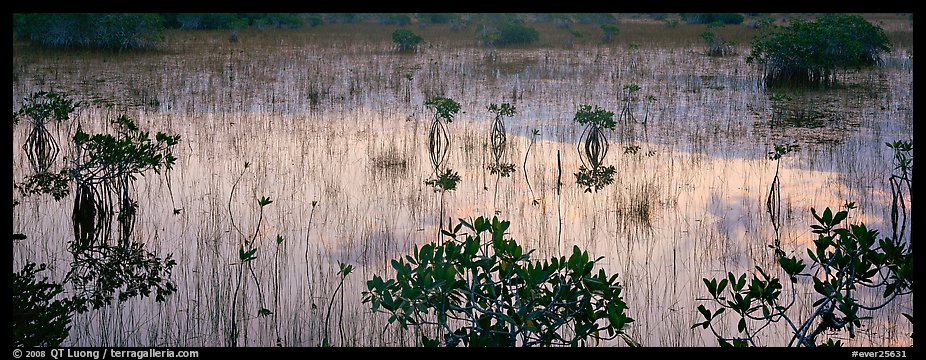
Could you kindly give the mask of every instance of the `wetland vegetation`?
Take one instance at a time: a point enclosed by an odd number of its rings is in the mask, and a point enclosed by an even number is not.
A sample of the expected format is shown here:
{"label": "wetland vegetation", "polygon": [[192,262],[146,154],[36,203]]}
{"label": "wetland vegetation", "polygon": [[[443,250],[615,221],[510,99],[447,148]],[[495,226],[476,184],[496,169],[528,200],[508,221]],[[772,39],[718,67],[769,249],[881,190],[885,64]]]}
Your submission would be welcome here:
{"label": "wetland vegetation", "polygon": [[913,280],[912,262],[913,74],[912,15],[897,14],[13,14],[13,345],[27,346],[912,346]]}

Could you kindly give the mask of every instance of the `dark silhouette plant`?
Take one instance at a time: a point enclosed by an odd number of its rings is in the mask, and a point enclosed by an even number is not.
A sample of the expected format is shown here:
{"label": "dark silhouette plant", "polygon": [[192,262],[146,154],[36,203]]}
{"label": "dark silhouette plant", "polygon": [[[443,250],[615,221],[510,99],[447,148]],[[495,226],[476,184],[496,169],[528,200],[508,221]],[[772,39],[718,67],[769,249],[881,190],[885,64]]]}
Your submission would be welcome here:
{"label": "dark silhouette plant", "polygon": [[578,185],[587,187],[585,192],[598,191],[613,182],[613,176],[616,170],[614,166],[604,166],[603,162],[608,152],[609,144],[604,130],[614,130],[616,123],[613,118],[614,113],[597,106],[581,105],[574,118],[574,122],[585,126],[578,142],[577,149],[582,165],[580,165],[579,172],[575,174]]}
{"label": "dark silhouette plant", "polygon": [[444,169],[444,163],[449,153],[451,143],[449,134],[446,129],[444,122],[451,123],[454,117],[460,110],[460,105],[452,99],[441,97],[434,97],[425,102],[426,107],[434,110],[435,113],[428,139],[428,148],[430,157],[434,171],[434,178],[426,180],[426,184],[430,185],[435,187],[435,191],[447,191],[455,189],[456,185],[459,180],[459,176],[450,169]]}
{"label": "dark silhouette plant", "polygon": [[83,298],[61,298],[65,291],[63,284],[52,282],[46,277],[38,278],[39,273],[47,269],[46,263],[38,265],[28,261],[19,272],[13,272],[12,287],[12,343],[13,347],[49,347],[60,346],[69,333],[72,316],[80,309],[85,307]]}
{"label": "dark silhouette plant", "polygon": [[487,168],[491,174],[503,177],[508,177],[514,170],[514,164],[504,163],[502,159],[507,148],[507,143],[506,128],[502,117],[513,117],[517,112],[516,107],[508,103],[503,103],[499,105],[493,103],[487,107],[488,111],[495,114],[493,123],[488,134],[490,147],[493,161]]}
{"label": "dark silhouette plant", "polygon": [[818,84],[829,85],[836,82],[838,71],[880,64],[880,54],[891,51],[888,38],[880,27],[869,22],[857,15],[829,14],[818,17],[815,21],[792,20],[787,27],[778,26],[756,37],[752,44],[751,52],[745,61],[761,66],[766,84],[770,85],[791,84]]}
{"label": "dark silhouette plant", "polygon": [[599,26],[602,31],[602,42],[610,42],[619,34],[620,30],[616,25],[610,24],[603,24]]}
{"label": "dark silhouette plant", "polygon": [[540,204],[540,199],[537,199],[534,194],[527,173],[526,165],[530,151],[536,141],[536,138],[540,135],[540,131],[537,129],[532,129],[531,134],[531,139],[525,154],[524,160],[522,164],[522,172],[524,175],[525,181],[528,186],[532,203],[532,205],[536,206]]}
{"label": "dark silhouette plant", "polygon": [[115,49],[144,49],[157,47],[163,41],[163,18],[156,14],[128,13],[34,13],[30,14],[17,14],[13,33],[18,37],[46,47],[69,47]]}
{"label": "dark silhouette plant", "polygon": [[512,19],[505,19],[485,27],[481,39],[485,44],[495,46],[529,44],[535,42],[539,39],[539,32],[534,28],[523,23],[523,21]]}
{"label": "dark silhouette plant", "polygon": [[632,345],[638,345],[623,332],[632,320],[627,313],[628,308],[621,295],[622,288],[616,275],[607,275],[603,269],[593,270],[602,257],[590,261],[588,253],[575,246],[570,256],[553,257],[544,261],[530,259],[533,250],[528,251],[504,235],[510,224],[495,217],[490,221],[480,217],[471,222],[460,219],[456,226],[441,231],[447,241],[416,246],[412,254],[391,261],[394,277],[373,276],[367,283],[367,291],[363,292],[363,303],[369,303],[373,311],[388,314],[390,324],[398,323],[401,328],[433,328],[441,335],[434,339],[422,334],[421,341],[426,346],[549,346],[558,345],[583,346],[595,341],[621,338]]}
{"label": "dark silhouette plant", "polygon": [[[862,321],[871,318],[860,314],[862,310],[871,312],[882,308],[898,297],[913,294],[913,253],[909,245],[886,238],[878,239],[878,231],[866,227],[864,223],[839,226],[849,216],[850,205],[846,210],[834,212],[827,207],[820,216],[812,207],[811,212],[816,222],[811,228],[816,237],[813,248],[807,249],[808,262],[797,256],[777,256],[779,267],[787,274],[792,286],[790,299],[782,298],[783,286],[782,281],[758,266],[748,282],[746,273],[738,277],[731,273],[724,279],[702,279],[712,300],[718,308],[715,312],[701,305],[697,308],[705,320],[692,326],[710,329],[722,346],[757,346],[756,337],[762,330],[775,323],[784,322],[792,335],[787,345],[812,347],[820,345],[839,346],[841,342],[830,339],[822,343],[816,339],[825,332],[845,330],[853,339]],[[791,310],[797,297],[796,285],[799,277],[809,277],[814,283],[815,298],[810,313],[804,317],[795,316]],[[738,318],[737,335],[723,335],[713,326],[723,313],[735,313]],[[865,304],[858,296],[865,288],[883,292],[881,301]]]}
{"label": "dark silhouette plant", "polygon": [[892,201],[891,213],[892,233],[892,240],[898,241],[904,237],[906,232],[907,208],[907,201],[904,199],[912,199],[913,141],[899,140],[885,144],[895,152],[892,161],[893,169],[889,181],[891,185]]}
{"label": "dark silhouette plant", "polygon": [[[154,291],[157,301],[163,301],[177,289],[170,279],[171,269],[177,264],[170,255],[163,259],[145,249],[145,245],[132,237],[137,206],[132,194],[134,180],[152,169],[156,173],[170,170],[176,160],[171,149],[179,143],[180,136],[158,132],[153,140],[147,132],[141,131],[131,118],[123,115],[112,121],[118,134],[88,134],[79,129],[72,138],[77,153],[69,172],[77,187],[72,216],[75,240],[69,242],[69,250],[74,257],[66,279],[74,285],[78,296],[88,299],[94,309],[110,304],[117,294],[120,302],[136,296],[148,296]],[[111,241],[114,215],[118,225],[118,242]]]}
{"label": "dark silhouette plant", "polygon": [[150,170],[159,175],[162,170],[169,171],[176,160],[171,149],[179,143],[180,136],[158,132],[153,140],[148,132],[140,130],[134,120],[122,114],[111,122],[117,130],[117,134],[87,134],[78,128],[72,140],[77,149],[73,167],[69,171],[77,186],[73,216],[75,223],[75,234],[82,246],[96,242],[99,236],[107,237],[108,233],[95,230],[109,230],[115,207],[119,209],[120,239],[121,243],[127,243],[133,227],[137,206],[132,194],[133,184],[137,177]]}
{"label": "dark silhouette plant", "polygon": [[[846,331],[852,339],[863,320],[872,319],[862,312],[872,313],[888,305],[898,297],[913,294],[913,251],[911,239],[905,238],[903,230],[897,231],[897,219],[892,218],[892,237],[880,237],[878,230],[870,229],[863,223],[849,224],[849,212],[855,209],[855,203],[847,202],[844,210],[834,211],[827,207],[821,214],[811,207],[811,214],[816,222],[809,227],[816,238],[806,252],[807,257],[787,255],[776,241],[775,254],[778,264],[791,282],[791,299],[782,299],[783,286],[782,281],[758,266],[748,283],[746,273],[737,277],[729,272],[726,279],[702,279],[713,303],[719,307],[715,312],[700,304],[698,309],[705,320],[692,326],[710,329],[722,346],[757,346],[756,336],[763,330],[773,324],[783,322],[792,334],[787,346],[842,346],[841,341],[830,339],[818,342],[818,337],[829,332]],[[799,277],[808,277],[813,283],[815,298],[806,317],[795,316],[792,308],[796,302],[798,291],[796,287]],[[895,150],[895,168],[890,177],[898,176],[904,179],[906,165],[912,165],[912,142],[896,141],[887,145]],[[713,325],[728,309],[739,318],[736,335],[722,335]],[[777,206],[777,172],[769,197],[769,212],[777,229],[780,217]],[[770,160],[778,160],[796,147],[790,145],[776,145],[775,151],[769,153]],[[864,292],[880,293],[881,297],[872,303],[865,303],[859,294]],[[906,204],[895,199],[895,206],[906,209]],[[904,182],[908,186],[913,185],[908,176]],[[903,314],[906,318],[912,322],[912,314]]]}
{"label": "dark silhouette plant", "polygon": [[334,297],[340,292],[341,296],[341,314],[339,318],[343,321],[339,323],[340,326],[341,342],[344,343],[343,319],[344,302],[342,290],[345,279],[353,271],[353,266],[338,261],[339,271],[336,273],[339,278],[339,282],[329,302],[325,323],[325,335],[322,344],[323,347],[330,347],[331,345],[329,334],[331,313],[334,301]]}
{"label": "dark silhouette plant", "polygon": [[768,153],[768,158],[776,162],[775,169],[775,173],[766,201],[766,207],[775,232],[775,237],[774,244],[771,246],[775,251],[777,255],[783,256],[784,252],[781,250],[780,241],[781,215],[781,200],[780,179],[779,177],[781,158],[785,155],[800,148],[797,144],[781,144],[774,146],[774,151]]}
{"label": "dark silhouette plant", "polygon": [[396,45],[398,50],[404,52],[412,52],[416,51],[419,44],[423,41],[422,37],[406,29],[396,29],[392,34],[392,40]]}
{"label": "dark silhouette plant", "polygon": [[80,103],[71,99],[66,95],[53,92],[40,91],[32,94],[24,99],[24,104],[19,110],[13,113],[14,127],[22,119],[28,120],[32,128],[22,147],[26,155],[33,173],[25,177],[23,182],[15,185],[23,196],[38,194],[51,194],[57,201],[68,195],[70,191],[69,185],[70,179],[65,168],[58,170],[52,169],[55,165],[60,151],[60,147],[58,142],[48,129],[48,123],[57,124],[70,119],[74,111],[79,107]]}
{"label": "dark silhouette plant", "polygon": [[[229,215],[232,226],[240,236],[238,259],[238,274],[232,301],[232,313],[228,338],[228,345],[235,348],[238,344],[239,333],[238,324],[238,301],[241,288],[244,283],[245,266],[251,276],[258,293],[258,304],[257,317],[264,317],[275,314],[265,307],[264,298],[260,282],[253,265],[253,260],[257,259],[257,255],[259,248],[257,241],[263,222],[265,207],[274,202],[268,196],[257,199],[259,210],[258,220],[252,235],[247,235],[238,228],[234,221],[234,216],[231,206],[231,200],[234,196],[236,187],[244,173],[250,166],[250,162],[245,162],[241,173],[233,185],[229,197]],[[283,243],[282,237],[278,237],[277,244]]]}

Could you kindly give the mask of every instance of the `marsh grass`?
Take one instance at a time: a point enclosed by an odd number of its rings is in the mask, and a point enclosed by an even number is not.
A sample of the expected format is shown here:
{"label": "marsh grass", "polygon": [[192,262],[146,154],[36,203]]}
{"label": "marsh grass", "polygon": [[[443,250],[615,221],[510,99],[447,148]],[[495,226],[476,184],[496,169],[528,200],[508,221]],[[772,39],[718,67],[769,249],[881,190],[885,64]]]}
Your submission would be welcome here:
{"label": "marsh grass", "polygon": [[[682,24],[672,30],[657,22],[627,20],[612,43],[599,44],[598,29],[575,23],[571,28],[590,35],[577,38],[552,23],[536,25],[542,36],[535,46],[487,48],[476,44],[475,29],[452,32],[447,25],[431,25],[419,31],[426,40],[416,54],[394,54],[389,34],[376,24],[332,24],[300,30],[242,30],[233,44],[225,31],[168,32],[163,52],[119,55],[37,49],[14,41],[13,108],[31,91],[50,88],[80,95],[82,100],[125,105],[85,109],[79,120],[84,129],[104,128],[107,116],[124,109],[145,128],[168,130],[183,136],[169,184],[161,177],[140,177],[135,185],[140,198],[134,234],[154,252],[172,252],[178,263],[173,275],[179,290],[163,304],[133,301],[76,317],[67,346],[224,346],[231,314],[239,314],[241,346],[319,346],[324,338],[327,307],[333,297],[330,336],[336,346],[418,346],[421,336],[392,327],[359,302],[365,279],[391,271],[388,261],[433,238],[441,221],[497,212],[512,220],[510,235],[544,257],[562,254],[574,244],[606,257],[605,270],[620,274],[635,321],[627,332],[646,346],[714,346],[714,339],[690,327],[696,318],[701,279],[749,269],[755,264],[774,269],[774,257],[767,247],[776,238],[764,207],[775,165],[764,157],[772,144],[794,141],[803,147],[781,167],[781,249],[791,255],[809,244],[807,209],[855,201],[860,209],[852,216],[878,230],[890,228],[890,185],[885,177],[892,155],[882,143],[912,136],[912,26],[888,23],[888,37],[902,40],[881,69],[845,75],[850,86],[837,91],[796,93],[793,111],[812,107],[841,117],[814,127],[801,123],[772,121],[773,105],[758,80],[759,74],[736,57],[713,58],[697,53],[703,26]],[[607,161],[616,167],[614,183],[597,194],[587,194],[567,178],[581,164],[574,148],[583,129],[571,122],[577,104],[592,103],[619,110],[623,85],[634,82],[659,101],[634,103],[635,114],[655,113],[645,124],[626,123],[607,135],[613,149]],[[22,198],[14,191],[13,229],[31,237],[13,244],[14,269],[26,260],[58,263],[48,276],[62,279],[68,264],[69,209],[49,198]],[[447,130],[454,141],[447,160],[461,176],[461,185],[443,200],[444,217],[430,189],[421,180],[433,173],[426,146],[431,114],[422,104],[437,93],[458,100],[463,110]],[[262,246],[252,266],[273,316],[256,316],[260,303],[257,286],[244,283],[234,308],[239,238],[227,213],[228,195],[245,160],[255,167],[241,178],[233,203],[235,227],[254,230],[260,217],[253,199],[271,197],[255,241]],[[483,186],[485,139],[492,119],[483,110],[489,103],[509,100],[518,107],[518,117],[506,121],[506,161],[528,170],[499,182],[498,189]],[[884,311],[884,317],[849,344],[868,346],[910,345],[910,328],[899,312],[912,310],[912,301],[902,301]],[[30,164],[18,151],[29,134],[22,126],[13,129],[13,182],[21,182]],[[716,30],[735,42],[741,55],[754,29],[732,26]],[[338,261],[356,267],[336,297]],[[76,124],[49,130],[60,139],[68,139]],[[59,162],[73,154],[62,140]],[[571,50],[558,48],[566,37],[574,38]],[[557,158],[561,163],[563,185],[557,185]],[[616,150],[639,145],[635,155]]]}

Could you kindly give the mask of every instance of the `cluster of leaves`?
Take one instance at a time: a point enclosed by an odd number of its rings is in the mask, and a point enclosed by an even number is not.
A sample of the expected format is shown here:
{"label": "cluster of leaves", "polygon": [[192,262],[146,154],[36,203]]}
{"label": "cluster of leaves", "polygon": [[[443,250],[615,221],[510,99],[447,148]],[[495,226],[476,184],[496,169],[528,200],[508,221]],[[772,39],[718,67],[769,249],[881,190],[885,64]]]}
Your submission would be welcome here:
{"label": "cluster of leaves", "polygon": [[139,49],[156,47],[162,41],[163,21],[162,17],[156,14],[125,13],[33,13],[31,14],[15,14],[14,19],[14,31],[17,37],[50,47],[70,47],[120,49]]}
{"label": "cluster of leaves", "polygon": [[814,21],[794,20],[786,27],[777,27],[772,31],[760,35],[753,41],[751,52],[746,62],[764,65],[766,81],[773,84],[781,82],[809,82],[813,83],[834,81],[836,70],[877,64],[880,60],[881,53],[890,51],[889,41],[882,29],[857,15],[829,14],[820,17]]}
{"label": "cluster of leaves", "polygon": [[492,45],[505,45],[528,44],[535,42],[539,39],[539,34],[537,30],[530,26],[526,25],[523,21],[515,20],[509,21],[501,21],[492,25],[493,30],[489,31],[482,36],[482,41],[487,44]]}
{"label": "cluster of leaves", "polygon": [[614,113],[606,110],[597,106],[593,106],[584,104],[579,106],[579,108],[574,117],[574,121],[580,124],[594,127],[595,128],[613,130],[617,124],[613,118]]}
{"label": "cluster of leaves", "polygon": [[411,18],[408,14],[400,13],[387,13],[383,14],[379,14],[378,17],[379,23],[386,25],[408,26],[411,22]]}
{"label": "cluster of leaves", "polygon": [[[120,303],[139,296],[148,297],[153,293],[157,302],[162,302],[178,288],[170,279],[172,270],[176,263],[170,254],[163,259],[146,250],[144,244],[137,242],[116,245],[100,244],[89,245],[71,242],[71,251],[74,255],[72,267],[66,279],[74,285],[77,292],[76,297],[83,298],[94,310],[110,304],[117,297]],[[79,311],[86,311],[85,307]]]}
{"label": "cluster of leaves", "polygon": [[769,96],[769,100],[775,103],[785,102],[789,102],[793,100],[793,98],[786,94],[776,93]]}
{"label": "cluster of leaves", "polygon": [[508,103],[503,103],[500,105],[493,103],[486,108],[491,112],[495,114],[499,117],[503,116],[507,117],[511,117],[516,115],[517,111],[516,107]]}
{"label": "cluster of leaves", "polygon": [[798,144],[775,144],[773,151],[767,153],[768,158],[771,160],[778,160],[785,155],[791,152],[796,151],[800,148]]}
{"label": "cluster of leaves", "polygon": [[363,294],[363,303],[369,303],[374,311],[389,314],[389,323],[398,323],[402,328],[434,326],[444,335],[434,339],[422,335],[422,343],[427,346],[516,346],[586,345],[590,340],[613,339],[622,335],[627,325],[634,320],[627,315],[627,305],[621,297],[622,288],[616,275],[609,276],[601,269],[594,271],[595,264],[603,258],[590,260],[588,253],[574,246],[571,256],[541,261],[531,259],[532,250],[526,251],[514,241],[504,236],[510,222],[480,217],[470,223],[462,219],[455,227],[442,231],[446,241],[415,247],[412,254],[390,262],[396,277],[384,279],[376,274],[367,283],[367,290]]}
{"label": "cluster of leaves", "polygon": [[449,123],[452,122],[453,118],[460,110],[460,104],[452,99],[443,97],[435,97],[428,99],[425,103],[425,107],[436,110],[436,115]]}
{"label": "cluster of leaves", "polygon": [[26,176],[23,182],[14,185],[24,197],[36,194],[52,194],[57,201],[63,198],[69,193],[69,183],[70,177],[67,169],[62,169],[56,173],[51,168],[55,163],[59,150],[58,143],[47,129],[48,122],[56,123],[68,120],[80,103],[71,99],[66,95],[53,92],[40,91],[31,94],[25,98],[23,106],[17,111],[13,113],[13,121],[15,126],[21,118],[29,119],[32,129],[23,146],[35,174]]}
{"label": "cluster of leaves", "polygon": [[608,42],[612,41],[615,36],[621,31],[616,25],[610,24],[603,24],[599,27],[602,30],[603,38],[602,38],[604,42]]}
{"label": "cluster of leaves", "polygon": [[435,192],[444,191],[451,191],[455,190],[458,183],[460,182],[461,178],[457,173],[451,169],[447,169],[434,179],[426,179],[425,184],[433,187]]}
{"label": "cluster of leaves", "polygon": [[895,170],[900,172],[902,174],[907,174],[912,170],[913,156],[912,158],[913,145],[912,141],[898,140],[897,141],[885,143],[890,148],[895,150],[894,159]]}
{"label": "cluster of leaves", "polygon": [[47,277],[37,278],[38,274],[48,268],[46,264],[37,265],[28,261],[25,266],[18,272],[13,272],[12,287],[12,302],[13,310],[12,327],[13,347],[50,347],[59,346],[68,335],[73,313],[83,306],[83,299],[60,298],[65,289],[62,284],[49,282]]}
{"label": "cluster of leaves", "polygon": [[420,13],[416,15],[419,23],[424,24],[441,24],[452,23],[456,21],[460,21],[462,15],[453,13]]}
{"label": "cluster of leaves", "polygon": [[415,51],[418,45],[423,41],[422,37],[406,29],[396,29],[392,34],[392,40],[398,47],[399,51]]}
{"label": "cluster of leaves", "polygon": [[499,163],[497,164],[493,164],[487,165],[487,170],[489,170],[490,174],[494,175],[498,174],[502,177],[507,177],[515,171],[515,166],[511,163]]}
{"label": "cluster of leaves", "polygon": [[279,28],[298,28],[308,25],[314,27],[322,24],[323,20],[318,15],[307,15],[288,13],[192,13],[170,14],[160,14],[164,19],[166,27],[185,29],[242,29],[251,26],[258,28],[270,27]]}
{"label": "cluster of leaves", "polygon": [[584,192],[588,193],[594,191],[596,192],[613,183],[616,170],[614,166],[603,166],[588,168],[583,165],[581,165],[578,172],[574,174],[578,185],[586,187]]}
{"label": "cluster of leaves", "polygon": [[153,170],[159,174],[162,168],[167,170],[171,169],[176,160],[172,153],[172,149],[180,140],[180,135],[170,135],[160,132],[156,134],[154,141],[150,138],[148,132],[140,131],[135,121],[125,115],[121,115],[112,122],[119,130],[119,137],[109,134],[99,134],[91,135],[79,130],[73,135],[73,140],[82,156],[80,163],[76,165],[73,171],[76,180],[82,184],[97,184],[125,176],[134,180],[135,176],[149,170]]}
{"label": "cluster of leaves", "polygon": [[[338,285],[329,301],[325,324],[325,335],[322,343],[322,347],[330,347],[331,343],[328,331],[335,295],[339,293],[343,287],[344,282],[346,278],[353,270],[353,265],[346,264],[338,261],[339,270],[336,275],[340,278],[339,285]],[[342,307],[343,305],[343,296],[342,298]],[[343,332],[342,334],[342,340],[343,338]]]}
{"label": "cluster of leaves", "polygon": [[28,196],[38,194],[51,194],[57,202],[67,196],[71,192],[69,187],[71,179],[68,169],[61,169],[58,173],[46,172],[40,172],[26,177],[23,182],[15,185],[23,196]]}
{"label": "cluster of leaves", "polygon": [[[885,306],[899,296],[913,293],[913,253],[907,244],[886,238],[878,240],[878,231],[869,229],[863,224],[838,227],[848,216],[848,210],[834,212],[827,208],[819,216],[814,208],[810,210],[817,223],[810,226],[817,236],[813,249],[806,249],[810,264],[795,256],[778,256],[778,263],[793,285],[800,275],[810,277],[817,295],[811,315],[799,322],[793,321],[788,312],[795,302],[796,289],[792,286],[791,300],[787,304],[781,299],[782,285],[779,279],[769,275],[761,267],[756,267],[758,275],[754,274],[748,283],[745,273],[737,278],[730,272],[725,280],[703,279],[708,292],[719,309],[712,311],[701,305],[698,310],[706,320],[693,325],[711,329],[721,344],[738,346],[755,345],[754,336],[768,326],[783,320],[793,335],[788,345],[817,346],[816,338],[825,331],[848,330],[850,337],[855,337],[855,328],[861,326],[861,321],[870,317],[859,316],[860,310],[874,311]],[[738,315],[738,336],[726,337],[716,332],[713,325],[727,309]],[[874,304],[862,304],[855,295],[865,289],[882,289],[883,302]],[[830,341],[822,344],[839,345]]]}
{"label": "cluster of leaves", "polygon": [[40,91],[31,94],[24,99],[24,105],[17,111],[13,113],[13,117],[14,125],[18,123],[20,118],[27,117],[35,124],[43,124],[50,120],[61,122],[69,119],[70,115],[80,104],[67,96],[66,95],[53,92]]}
{"label": "cluster of leaves", "polygon": [[725,24],[741,24],[744,20],[743,15],[738,13],[681,13],[680,16],[685,21],[692,24],[708,24],[718,22]]}

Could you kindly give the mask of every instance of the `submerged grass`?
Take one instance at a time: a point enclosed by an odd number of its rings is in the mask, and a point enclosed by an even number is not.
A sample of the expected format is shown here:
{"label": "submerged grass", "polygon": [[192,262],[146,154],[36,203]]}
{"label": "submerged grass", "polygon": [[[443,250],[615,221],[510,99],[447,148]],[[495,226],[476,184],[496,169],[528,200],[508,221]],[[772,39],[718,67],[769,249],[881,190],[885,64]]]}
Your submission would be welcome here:
{"label": "submerged grass", "polygon": [[[793,95],[798,103],[846,116],[813,128],[797,122],[772,122],[773,104],[758,83],[758,74],[736,57],[712,58],[699,54],[701,25],[681,25],[671,30],[660,23],[626,20],[614,42],[599,45],[597,35],[578,38],[552,25],[539,24],[541,39],[537,46],[489,49],[475,44],[475,35],[434,24],[420,31],[427,42],[417,54],[395,54],[380,24],[335,24],[302,30],[240,31],[237,43],[229,43],[227,31],[167,32],[168,50],[161,54],[109,55],[36,49],[14,42],[13,105],[32,90],[52,88],[104,103],[131,104],[128,114],[147,127],[180,133],[183,140],[171,181],[170,197],[140,198],[136,234],[154,251],[174,252],[177,293],[163,304],[134,301],[77,317],[67,344],[75,346],[224,346],[232,314],[239,316],[241,346],[319,346],[324,338],[327,307],[331,303],[330,336],[336,346],[419,346],[420,336],[391,327],[359,302],[364,279],[392,270],[387,261],[435,237],[440,204],[422,180],[432,172],[426,145],[430,114],[422,104],[430,96],[443,95],[459,100],[463,111],[449,129],[454,140],[447,160],[462,177],[457,190],[444,197],[445,218],[499,213],[512,220],[511,235],[545,257],[561,254],[575,243],[605,257],[607,272],[620,273],[635,320],[628,333],[646,346],[714,346],[714,339],[689,327],[695,320],[701,279],[758,266],[775,268],[768,247],[776,237],[763,208],[775,165],[764,158],[771,145],[791,140],[802,143],[801,151],[781,164],[781,246],[790,253],[808,245],[806,209],[857,201],[859,220],[882,230],[890,216],[890,186],[884,178],[892,156],[881,143],[912,136],[912,66],[903,66],[913,45],[889,54],[882,71],[846,75],[848,83],[879,85],[883,91],[866,91],[867,86]],[[586,194],[568,176],[580,163],[575,147],[582,130],[571,122],[578,104],[595,103],[611,109],[620,109],[623,84],[640,84],[640,99],[653,95],[648,124],[628,123],[608,134],[613,150],[607,160],[617,168],[614,183],[597,194]],[[52,240],[14,243],[14,258],[67,263],[68,208],[50,199],[29,197],[13,210],[14,231]],[[484,106],[503,100],[517,105],[519,115],[506,121],[506,161],[524,173],[497,181],[484,170],[485,135],[493,121]],[[261,303],[256,285],[244,282],[234,307],[239,237],[234,227],[255,229],[260,215],[252,204],[263,195],[272,198],[255,241],[262,245],[252,266],[273,316],[256,316]],[[909,327],[898,313],[912,308],[912,302],[900,302],[879,322],[850,344],[878,346],[909,343]],[[14,182],[19,182],[28,161],[17,152],[28,133],[14,128]],[[100,127],[112,109],[86,109],[79,118],[84,129]],[[168,194],[167,185],[160,177],[138,179],[138,194]],[[753,30],[727,26],[723,38],[736,40],[740,55]],[[255,167],[242,176],[232,203],[235,226],[227,215],[228,197],[244,161]],[[339,261],[356,267],[337,295]],[[902,24],[886,26],[892,39],[907,37]],[[64,144],[73,127],[51,132]],[[557,191],[557,158],[563,171],[561,191]],[[594,35],[594,30],[577,23],[572,29]],[[640,101],[632,111],[643,115],[647,103]],[[638,145],[635,154],[618,150]],[[51,273],[63,277],[66,265]],[[570,37],[572,49],[559,48]],[[66,145],[60,157],[71,156]]]}

